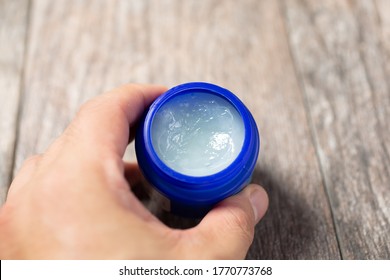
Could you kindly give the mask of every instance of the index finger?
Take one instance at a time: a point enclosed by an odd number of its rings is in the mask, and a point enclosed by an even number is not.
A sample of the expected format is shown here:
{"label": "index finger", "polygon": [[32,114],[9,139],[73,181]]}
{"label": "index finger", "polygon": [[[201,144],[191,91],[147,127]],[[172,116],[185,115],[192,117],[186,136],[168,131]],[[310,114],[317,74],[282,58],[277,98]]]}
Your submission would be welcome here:
{"label": "index finger", "polygon": [[[126,148],[128,144],[130,127],[134,125],[145,109],[162,93],[167,89],[162,86],[133,84],[128,84],[115,89],[92,99],[83,105],[74,119],[60,138],[61,146],[65,145],[68,148],[74,148],[79,151],[87,150],[90,152],[83,155],[91,155],[96,154],[105,155],[109,154],[114,156],[123,157]],[[56,149],[56,142],[51,149]]]}

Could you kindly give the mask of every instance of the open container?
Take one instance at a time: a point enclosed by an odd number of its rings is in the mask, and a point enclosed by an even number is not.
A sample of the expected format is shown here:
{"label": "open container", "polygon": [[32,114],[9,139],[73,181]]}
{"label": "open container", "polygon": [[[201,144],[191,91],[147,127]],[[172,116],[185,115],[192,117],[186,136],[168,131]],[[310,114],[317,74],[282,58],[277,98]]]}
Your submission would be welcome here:
{"label": "open container", "polygon": [[180,216],[196,218],[204,216],[213,206],[222,200],[241,191],[250,181],[258,157],[260,145],[260,138],[256,124],[251,114],[244,104],[231,92],[219,86],[202,82],[193,82],[177,86],[167,91],[154,101],[142,118],[136,135],[135,144],[137,158],[141,171],[145,177],[164,199],[164,209]]}

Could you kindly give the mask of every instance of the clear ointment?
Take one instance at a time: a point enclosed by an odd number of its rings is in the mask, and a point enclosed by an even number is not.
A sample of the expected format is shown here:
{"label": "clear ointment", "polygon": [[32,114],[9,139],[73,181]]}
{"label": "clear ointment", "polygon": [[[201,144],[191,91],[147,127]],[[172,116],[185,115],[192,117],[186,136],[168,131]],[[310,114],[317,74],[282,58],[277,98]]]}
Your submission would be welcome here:
{"label": "clear ointment", "polygon": [[151,129],[151,134],[153,146],[160,158],[167,166],[180,173],[191,176],[207,176],[218,172],[224,169],[231,164],[238,155],[241,150],[244,139],[244,126],[242,118],[235,108],[225,99],[217,95],[203,92],[195,92],[176,96],[159,108],[154,117]]}

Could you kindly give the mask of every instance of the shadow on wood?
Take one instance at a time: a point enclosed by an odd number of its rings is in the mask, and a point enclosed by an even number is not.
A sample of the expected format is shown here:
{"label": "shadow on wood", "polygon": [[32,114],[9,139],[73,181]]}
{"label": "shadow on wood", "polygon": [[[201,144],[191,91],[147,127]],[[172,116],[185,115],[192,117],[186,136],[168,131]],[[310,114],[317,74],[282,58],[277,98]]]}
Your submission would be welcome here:
{"label": "shadow on wood", "polygon": [[258,183],[266,189],[270,199],[269,208],[264,218],[256,227],[255,236],[253,243],[247,255],[247,259],[299,259],[303,256],[310,256],[314,254],[310,251],[316,237],[316,216],[313,211],[304,199],[290,189],[288,185],[284,185],[270,170],[256,169],[253,177],[254,182]]}

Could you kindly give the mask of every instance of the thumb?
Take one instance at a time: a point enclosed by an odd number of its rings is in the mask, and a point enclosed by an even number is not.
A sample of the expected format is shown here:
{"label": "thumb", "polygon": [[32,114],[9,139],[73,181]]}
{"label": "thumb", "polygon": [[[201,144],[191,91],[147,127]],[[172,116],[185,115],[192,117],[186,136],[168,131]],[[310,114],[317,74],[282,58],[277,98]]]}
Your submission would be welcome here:
{"label": "thumb", "polygon": [[238,194],[228,198],[221,202],[205,216],[200,224],[194,228],[194,235],[203,240],[196,242],[201,250],[201,257],[221,259],[243,259],[253,240],[254,234],[254,227],[264,215],[268,207],[268,198],[267,194],[263,188],[253,184],[248,186]]}

